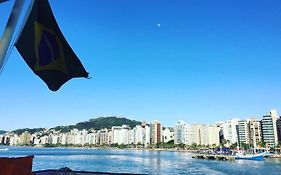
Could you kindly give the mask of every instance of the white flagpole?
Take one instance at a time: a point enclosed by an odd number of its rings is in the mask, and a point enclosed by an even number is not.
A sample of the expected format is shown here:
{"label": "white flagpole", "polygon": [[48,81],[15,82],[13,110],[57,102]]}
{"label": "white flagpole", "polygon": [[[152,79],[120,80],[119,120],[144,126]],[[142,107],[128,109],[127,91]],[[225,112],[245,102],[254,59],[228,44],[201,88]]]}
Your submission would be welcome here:
{"label": "white flagpole", "polygon": [[11,45],[12,38],[16,28],[18,20],[20,16],[21,11],[24,4],[24,0],[15,0],[15,2],[12,11],[10,15],[4,31],[2,37],[0,41],[0,72],[1,72],[4,62],[5,57],[9,48],[10,43]]}

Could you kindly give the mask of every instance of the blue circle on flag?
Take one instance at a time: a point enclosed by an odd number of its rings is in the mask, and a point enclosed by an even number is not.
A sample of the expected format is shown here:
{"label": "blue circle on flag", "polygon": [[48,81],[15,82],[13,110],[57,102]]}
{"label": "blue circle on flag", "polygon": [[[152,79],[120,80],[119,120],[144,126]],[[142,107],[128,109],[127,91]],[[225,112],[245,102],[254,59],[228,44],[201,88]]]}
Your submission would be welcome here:
{"label": "blue circle on flag", "polygon": [[53,61],[59,58],[59,54],[60,48],[57,40],[56,35],[47,31],[42,31],[40,40],[38,49],[39,57],[39,66],[44,66],[49,65]]}

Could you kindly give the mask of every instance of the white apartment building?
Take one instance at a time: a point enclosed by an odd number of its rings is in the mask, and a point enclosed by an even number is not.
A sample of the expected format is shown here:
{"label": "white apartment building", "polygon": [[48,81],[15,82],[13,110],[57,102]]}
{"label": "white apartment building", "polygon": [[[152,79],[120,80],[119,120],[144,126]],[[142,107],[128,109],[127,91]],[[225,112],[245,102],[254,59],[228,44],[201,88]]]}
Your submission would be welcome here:
{"label": "white apartment building", "polygon": [[197,124],[193,124],[190,126],[186,125],[186,132],[188,136],[189,137],[185,137],[188,139],[186,143],[188,143],[188,145],[191,145],[195,143],[198,145],[203,145],[207,146],[208,145],[214,145],[218,146],[220,143],[219,135],[220,129],[219,127],[215,125]]}
{"label": "white apartment building", "polygon": [[230,120],[229,120],[225,122],[222,123],[221,128],[222,129],[223,137],[227,142],[227,146],[231,146],[229,145],[236,143],[238,140],[237,132],[236,128],[238,124],[239,119],[235,119],[237,118]]}
{"label": "white apartment building", "polygon": [[250,137],[249,122],[248,120],[239,120],[238,123],[237,127],[238,141],[239,145],[243,144],[241,143],[249,144],[250,142]]}
{"label": "white apartment building", "polygon": [[129,133],[130,127],[127,125],[123,125],[121,126],[113,126],[112,129],[112,143],[114,144],[123,145],[121,144],[125,145],[128,145],[129,143]]}
{"label": "white apartment building", "polygon": [[147,146],[147,143],[149,143],[150,135],[150,131],[149,127],[150,128],[148,124],[144,123],[142,125],[138,125],[132,129],[130,133],[131,133],[130,136],[130,143],[133,144],[138,145],[136,144],[141,144]]}
{"label": "white apartment building", "polygon": [[34,138],[33,141],[34,146],[35,145],[39,145],[40,144],[40,140],[35,134],[33,138]]}
{"label": "white apartment building", "polygon": [[82,137],[81,135],[81,131],[80,131],[77,129],[72,129],[69,134],[69,136],[67,142],[69,144],[75,144],[73,145],[81,144]]}
{"label": "white apartment building", "polygon": [[108,132],[108,145],[111,145],[113,140],[113,133],[110,129]]}
{"label": "white apartment building", "polygon": [[87,136],[88,143],[91,145],[96,145],[96,133],[89,133]]}
{"label": "white apartment building", "polygon": [[108,135],[109,137],[109,132],[107,128],[103,129],[102,129],[97,132],[98,138],[98,144],[101,145],[108,145],[109,143],[108,142],[109,138]]}
{"label": "white apartment building", "polygon": [[190,142],[189,140],[189,145],[191,145],[195,143],[195,144],[200,145],[201,145],[201,137],[200,130],[202,126],[202,124],[192,124],[190,129],[189,136]]}
{"label": "white apartment building", "polygon": [[203,145],[208,145],[209,144],[208,131],[208,126],[204,124],[203,123],[199,129],[200,135],[200,144]]}
{"label": "white apartment building", "polygon": [[152,143],[149,141],[151,141],[151,137],[150,132],[151,134],[151,128],[149,124],[142,124],[142,125],[145,129],[145,137],[144,146],[146,147]]}
{"label": "white apartment building", "polygon": [[172,140],[174,140],[174,133],[173,129],[169,128],[165,128],[162,133],[162,139],[164,143],[166,143]]}
{"label": "white apartment building", "polygon": [[272,147],[277,145],[278,143],[277,127],[276,122],[278,118],[279,118],[276,110],[272,109],[267,115],[263,116],[263,119],[261,120],[262,136],[263,140],[268,146]]}
{"label": "white apartment building", "polygon": [[62,145],[66,145],[67,143],[67,134],[63,133],[62,135],[61,133],[61,143]]}
{"label": "white apartment building", "polygon": [[208,145],[211,145],[209,146],[214,145],[219,146],[220,144],[220,140],[219,136],[220,128],[218,126],[214,125],[209,125],[208,128]]}
{"label": "white apartment building", "polygon": [[181,121],[178,121],[174,127],[174,144],[186,144],[187,140],[186,139],[186,134],[187,126],[186,128],[187,124],[184,121],[180,120]]}
{"label": "white apartment building", "polygon": [[3,144],[4,138],[5,136],[4,135],[0,135],[0,144]]}
{"label": "white apartment building", "polygon": [[20,137],[16,134],[14,134],[10,139],[10,144],[11,146],[15,146],[20,144]]}
{"label": "white apartment building", "polygon": [[145,127],[144,129],[141,125],[137,125],[133,130],[135,131],[134,134],[134,139],[133,144],[144,144],[145,134],[146,134],[145,131]]}
{"label": "white apartment building", "polygon": [[46,134],[45,136],[43,136],[40,138],[41,142],[42,145],[50,143],[49,142],[49,138]]}
{"label": "white apartment building", "polygon": [[84,129],[80,132],[81,136],[81,142],[79,144],[83,145],[88,144],[88,138],[87,134],[88,136],[88,131]]}
{"label": "white apartment building", "polygon": [[58,135],[52,135],[50,136],[51,138],[51,144],[58,144]]}
{"label": "white apartment building", "polygon": [[132,128],[134,129],[129,130],[129,144],[135,144],[136,140],[136,127]]}
{"label": "white apartment building", "polygon": [[112,144],[118,144],[119,137],[120,135],[120,131],[122,127],[120,126],[113,126],[111,129],[113,133]]}

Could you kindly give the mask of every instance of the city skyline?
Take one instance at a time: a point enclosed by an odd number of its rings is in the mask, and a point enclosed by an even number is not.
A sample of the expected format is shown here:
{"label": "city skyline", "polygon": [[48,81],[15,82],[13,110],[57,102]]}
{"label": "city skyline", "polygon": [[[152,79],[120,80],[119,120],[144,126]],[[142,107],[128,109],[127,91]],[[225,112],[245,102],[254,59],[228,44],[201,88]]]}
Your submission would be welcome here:
{"label": "city skyline", "polygon": [[[280,89],[281,41],[280,33],[281,27],[280,1],[226,1],[221,0],[211,1],[174,1],[124,0],[117,2],[113,0],[105,1],[92,0],[82,1],[74,0],[70,3],[65,0],[60,1],[50,1],[53,12],[65,37],[91,76],[91,80],[79,79],[74,79],[67,83],[57,92],[50,92],[44,83],[30,71],[17,51],[13,49],[5,67],[0,76],[0,129],[11,130],[22,128],[44,127],[49,128],[53,126],[68,125],[87,120],[96,116],[123,116],[140,121],[144,120],[149,121],[157,119],[167,126],[172,126],[178,120],[202,123],[206,121],[212,123],[229,118],[243,118],[254,116],[259,118],[272,108],[281,110],[281,93]],[[0,5],[1,16],[0,23],[0,34],[2,32],[14,1],[8,1]],[[26,12],[30,0],[25,2],[24,13]]]}
{"label": "city skyline", "polygon": [[172,127],[166,127],[161,124],[161,122],[156,120],[149,123],[143,122],[139,123],[137,122],[131,123],[123,119],[120,124],[120,119],[114,118],[116,121],[116,125],[112,121],[108,123],[105,121],[113,118],[104,119],[103,122],[107,123],[107,126],[102,126],[97,125],[94,127],[84,123],[86,127],[78,127],[74,126],[71,128],[50,128],[52,129],[43,128],[32,130],[25,130],[3,133],[5,134],[0,135],[0,145],[5,145],[18,146],[22,145],[43,146],[95,146],[102,146],[131,145],[140,146],[144,148],[154,147],[158,148],[159,144],[166,143],[170,145],[169,148],[172,148],[171,145],[183,145],[194,147],[195,145],[211,147],[225,146],[235,148],[237,144],[245,149],[252,147],[258,147],[260,148],[281,146],[281,118],[275,109],[271,109],[267,114],[263,116],[261,120],[255,119],[232,119],[213,124],[204,124],[200,123],[192,124],[185,123],[184,121],[179,121]]}
{"label": "city skyline", "polygon": [[[210,125],[219,124],[226,121],[237,120],[237,121],[240,120],[244,121],[249,120],[256,119],[261,121],[262,118],[267,115],[272,111],[276,111],[276,115],[278,115],[278,110],[274,109],[271,109],[259,116],[254,116],[242,117],[236,117],[228,118],[223,120],[211,122],[212,121],[198,122],[190,122],[186,120],[182,119],[180,119],[176,121],[170,125],[165,125],[166,122],[158,119],[153,119],[148,121],[144,120],[135,120],[134,118],[130,118],[123,116],[118,116],[114,115],[110,116],[101,116],[93,118],[89,118],[88,120],[83,121],[79,121],[76,123],[75,123],[68,125],[59,125],[47,127],[42,127],[44,126],[38,127],[22,128],[18,128],[11,130],[5,130],[0,128],[0,130],[2,130],[10,132],[20,129],[33,129],[40,128],[49,129],[54,128],[60,126],[66,126],[75,125],[78,123],[83,122],[87,122],[94,119],[103,118],[114,117],[121,118],[125,118],[134,121],[142,122],[150,124],[156,121],[162,123],[162,126],[171,128],[175,126],[178,122],[183,122],[190,125],[197,124]],[[118,126],[120,125],[115,125]]]}

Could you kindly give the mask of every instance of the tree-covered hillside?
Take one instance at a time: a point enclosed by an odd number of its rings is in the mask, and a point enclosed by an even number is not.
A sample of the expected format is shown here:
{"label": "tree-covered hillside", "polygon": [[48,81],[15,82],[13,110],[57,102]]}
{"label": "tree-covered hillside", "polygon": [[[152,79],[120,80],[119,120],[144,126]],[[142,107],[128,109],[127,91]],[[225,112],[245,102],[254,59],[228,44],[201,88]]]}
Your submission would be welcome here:
{"label": "tree-covered hillside", "polygon": [[101,117],[93,119],[87,120],[89,121],[80,122],[75,125],[63,126],[58,126],[51,129],[59,130],[63,132],[67,132],[71,130],[72,129],[77,128],[78,130],[87,129],[85,130],[94,129],[99,130],[105,128],[110,128],[113,126],[129,125],[132,128],[136,126],[137,125],[141,124],[141,122],[133,120],[128,119],[123,117],[119,117],[112,116],[108,117]]}
{"label": "tree-covered hillside", "polygon": [[[104,128],[108,128],[109,129],[113,126],[129,125],[132,128],[136,126],[137,125],[141,124],[141,122],[133,120],[128,119],[123,117],[119,117],[112,116],[108,117],[101,117],[93,119],[87,120],[89,121],[80,122],[74,125],[64,126],[59,126],[52,128],[50,129],[52,129],[63,132],[68,132],[73,129],[75,128],[79,130],[87,129],[86,130],[92,129],[99,130]],[[24,129],[18,129],[14,131],[13,132],[20,135],[21,134],[26,131],[27,131],[32,134],[36,132],[40,132],[46,130],[43,128],[35,128],[31,129],[27,128],[22,128]],[[1,130],[0,133],[1,135]]]}
{"label": "tree-covered hillside", "polygon": [[22,129],[18,129],[14,131],[13,132],[19,135],[26,131],[29,131],[27,132],[32,134],[36,132],[44,131],[44,128],[34,128],[32,129],[28,128],[24,128]]}

